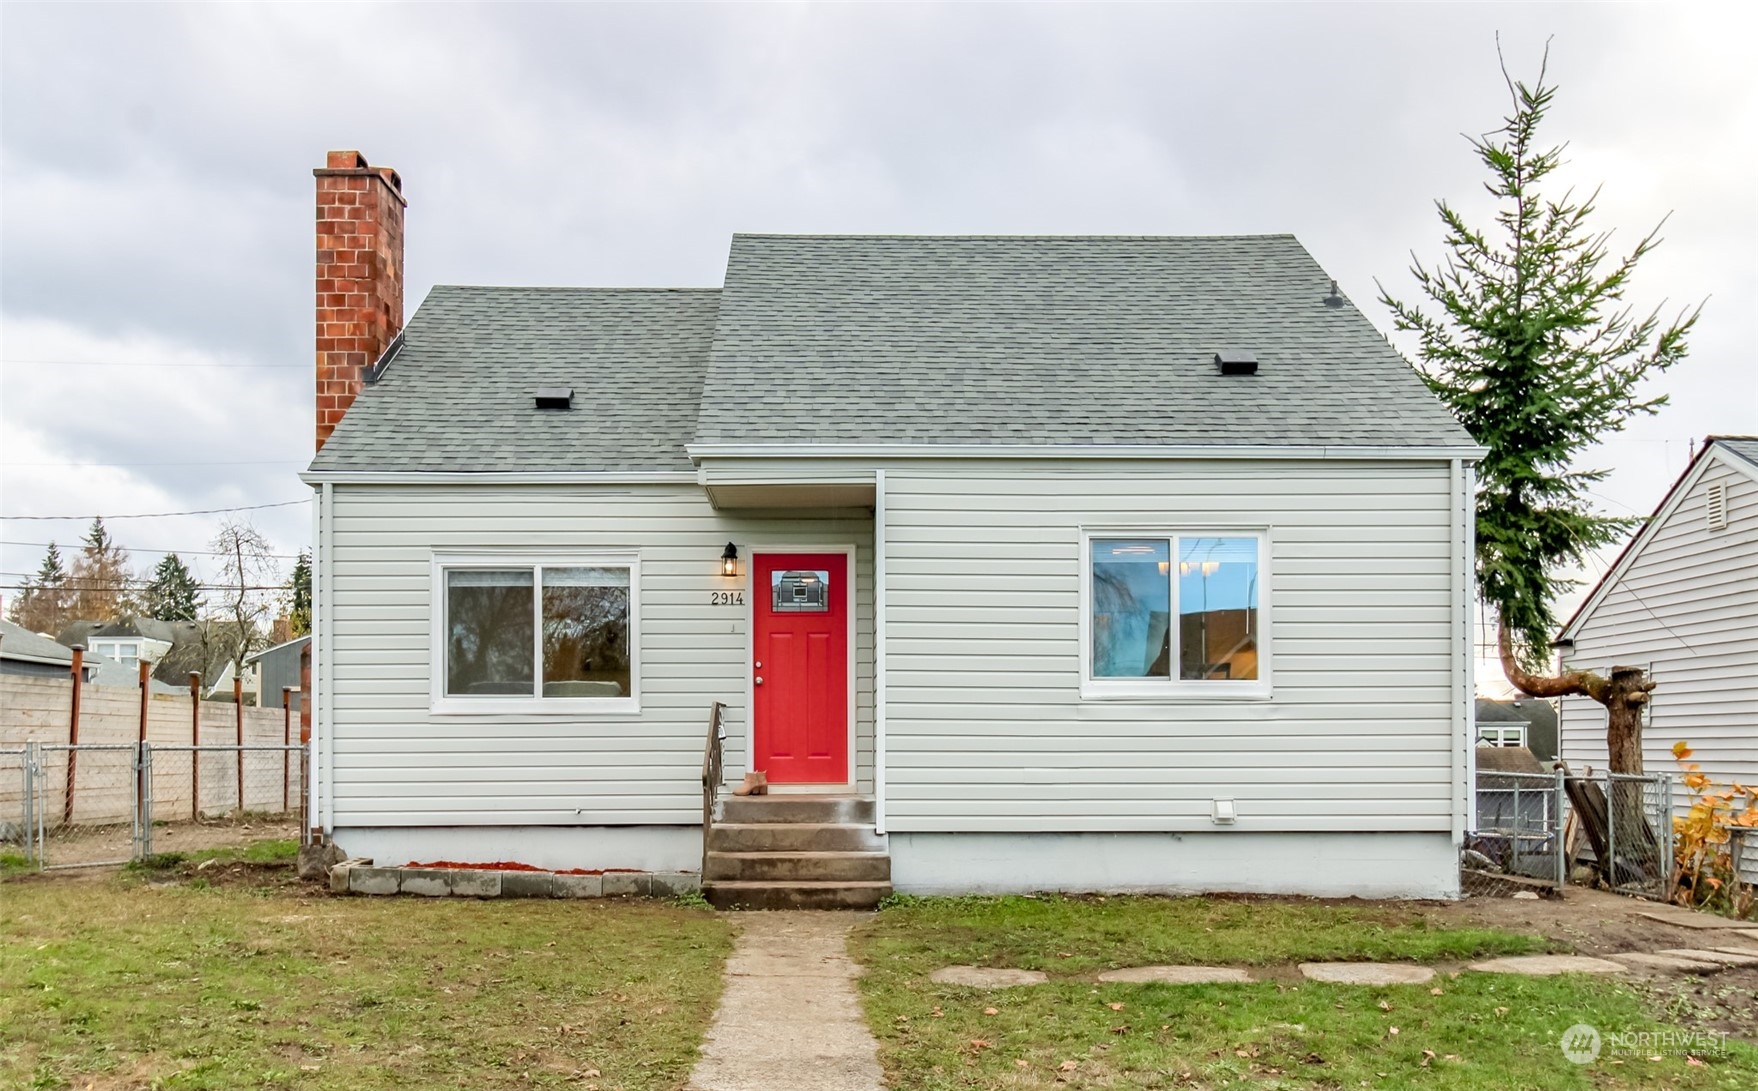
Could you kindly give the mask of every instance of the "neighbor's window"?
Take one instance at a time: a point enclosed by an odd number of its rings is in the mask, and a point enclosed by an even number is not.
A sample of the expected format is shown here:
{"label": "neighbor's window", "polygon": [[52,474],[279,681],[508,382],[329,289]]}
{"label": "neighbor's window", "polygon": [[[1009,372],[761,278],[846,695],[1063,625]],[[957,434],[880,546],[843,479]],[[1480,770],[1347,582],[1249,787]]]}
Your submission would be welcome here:
{"label": "neighbor's window", "polygon": [[1149,694],[1163,685],[1169,693],[1181,683],[1259,682],[1262,633],[1260,563],[1262,537],[1254,533],[1090,538],[1089,678],[1103,689]]}
{"label": "neighbor's window", "polygon": [[634,697],[632,563],[538,563],[514,565],[460,565],[443,567],[445,697],[492,697],[617,699]]}

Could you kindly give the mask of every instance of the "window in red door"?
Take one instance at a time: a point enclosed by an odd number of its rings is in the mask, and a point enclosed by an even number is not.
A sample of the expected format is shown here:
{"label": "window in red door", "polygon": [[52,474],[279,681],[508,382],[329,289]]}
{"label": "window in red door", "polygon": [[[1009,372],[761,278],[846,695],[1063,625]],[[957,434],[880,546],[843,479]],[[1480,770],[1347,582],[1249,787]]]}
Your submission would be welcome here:
{"label": "window in red door", "polygon": [[753,769],[765,772],[770,783],[843,784],[849,780],[848,557],[841,553],[758,554],[753,558]]}

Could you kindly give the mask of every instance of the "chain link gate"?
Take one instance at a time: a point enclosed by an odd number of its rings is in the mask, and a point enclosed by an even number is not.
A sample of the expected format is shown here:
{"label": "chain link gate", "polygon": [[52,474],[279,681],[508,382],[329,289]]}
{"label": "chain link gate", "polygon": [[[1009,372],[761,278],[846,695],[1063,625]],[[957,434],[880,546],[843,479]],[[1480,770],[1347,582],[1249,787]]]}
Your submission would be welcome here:
{"label": "chain link gate", "polygon": [[1461,890],[1465,895],[1506,897],[1524,890],[1542,894],[1562,889],[1567,880],[1563,829],[1567,807],[1562,772],[1478,771],[1472,828],[1466,833],[1460,863]]}
{"label": "chain link gate", "polygon": [[136,744],[70,744],[29,742],[25,756],[36,859],[42,869],[122,864],[138,857],[141,836],[138,785],[139,753]]}

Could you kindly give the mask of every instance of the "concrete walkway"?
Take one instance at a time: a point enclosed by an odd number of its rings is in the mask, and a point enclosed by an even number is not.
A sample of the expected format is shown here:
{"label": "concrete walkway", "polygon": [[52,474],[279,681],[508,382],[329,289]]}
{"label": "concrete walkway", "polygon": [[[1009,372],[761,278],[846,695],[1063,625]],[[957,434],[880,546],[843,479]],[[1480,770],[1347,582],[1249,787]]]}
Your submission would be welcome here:
{"label": "concrete walkway", "polygon": [[740,914],[742,930],[726,969],[727,986],[688,1086],[689,1091],[880,1091],[884,1087],[875,1040],[867,1027],[853,984],[858,970],[846,952],[847,933],[860,916],[834,912],[767,912]]}

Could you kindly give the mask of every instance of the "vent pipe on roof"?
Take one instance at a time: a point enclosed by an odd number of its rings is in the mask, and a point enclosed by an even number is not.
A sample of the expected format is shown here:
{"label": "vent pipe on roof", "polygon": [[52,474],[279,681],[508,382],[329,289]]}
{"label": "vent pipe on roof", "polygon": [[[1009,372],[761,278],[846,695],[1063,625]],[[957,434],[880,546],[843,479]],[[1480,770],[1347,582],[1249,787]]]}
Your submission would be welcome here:
{"label": "vent pipe on roof", "polygon": [[1216,353],[1214,359],[1221,375],[1255,375],[1258,370],[1258,362],[1254,354],[1235,350],[1226,350]]}
{"label": "vent pipe on roof", "polygon": [[1322,299],[1326,306],[1334,309],[1343,307],[1346,301],[1340,294],[1337,281],[1333,278],[1330,282],[1330,293]]}

